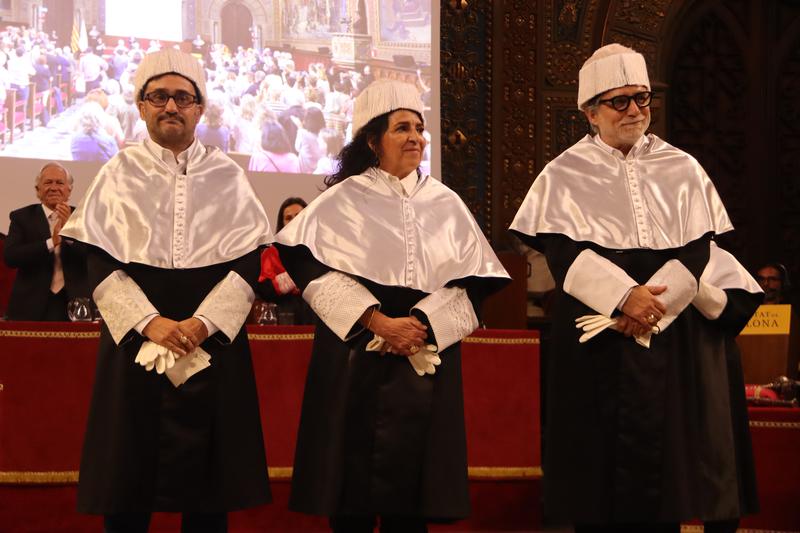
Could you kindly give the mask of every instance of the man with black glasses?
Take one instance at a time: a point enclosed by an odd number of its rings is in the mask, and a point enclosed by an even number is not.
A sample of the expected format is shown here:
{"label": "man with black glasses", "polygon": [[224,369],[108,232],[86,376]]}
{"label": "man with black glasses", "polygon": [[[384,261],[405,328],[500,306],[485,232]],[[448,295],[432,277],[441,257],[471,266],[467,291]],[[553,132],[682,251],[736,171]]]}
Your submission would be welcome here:
{"label": "man with black glasses", "polygon": [[145,56],[136,73],[137,106],[150,134],[141,144],[124,149],[103,167],[62,233],[89,245],[89,276],[94,298],[104,319],[95,382],[81,464],[78,511],[105,515],[105,532],[146,532],[152,511],[183,512],[182,532],[226,532],[228,511],[267,503],[270,497],[254,375],[244,324],[252,303],[260,266],[260,248],[273,239],[268,220],[242,169],[217,149],[205,147],[195,138],[195,128],[203,113],[206,97],[203,69],[194,57],[170,48]]}
{"label": "man with black glasses", "polygon": [[579,74],[578,106],[584,113],[593,131],[546,166],[534,183],[509,228],[525,242],[545,253],[557,285],[552,334],[554,346],[546,373],[547,406],[544,465],[545,511],[550,520],[573,523],[577,532],[679,532],[681,521],[700,519],[708,522],[706,531],[734,531],[742,508],[733,433],[723,336],[711,331],[725,304],[723,286],[713,290],[698,281],[708,263],[712,236],[732,230],[728,215],[709,177],[693,157],[649,133],[651,88],[644,56],[617,43],[601,47],[584,64]]}

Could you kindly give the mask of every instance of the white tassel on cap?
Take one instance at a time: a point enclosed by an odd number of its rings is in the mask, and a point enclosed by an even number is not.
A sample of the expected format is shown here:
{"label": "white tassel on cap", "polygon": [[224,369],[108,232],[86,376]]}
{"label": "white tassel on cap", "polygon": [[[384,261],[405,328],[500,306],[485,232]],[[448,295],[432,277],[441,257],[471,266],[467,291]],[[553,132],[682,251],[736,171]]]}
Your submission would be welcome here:
{"label": "white tassel on cap", "polygon": [[594,97],[609,90],[631,85],[647,87],[650,91],[650,84],[645,59],[641,54],[631,49],[616,43],[612,43],[598,49],[584,64],[579,73],[579,84],[577,104],[579,109]]}
{"label": "white tassel on cap", "polygon": [[423,117],[423,106],[419,92],[413,84],[393,80],[383,79],[372,83],[359,94],[354,103],[352,130],[354,135],[372,119],[383,114],[399,109],[407,109],[418,112]]}
{"label": "white tassel on cap", "polygon": [[138,103],[142,87],[151,79],[169,73],[176,73],[194,82],[199,90],[203,103],[206,103],[206,88],[203,68],[197,59],[190,54],[182,52],[173,48],[166,48],[159,51],[146,54],[136,70],[135,79],[135,96]]}

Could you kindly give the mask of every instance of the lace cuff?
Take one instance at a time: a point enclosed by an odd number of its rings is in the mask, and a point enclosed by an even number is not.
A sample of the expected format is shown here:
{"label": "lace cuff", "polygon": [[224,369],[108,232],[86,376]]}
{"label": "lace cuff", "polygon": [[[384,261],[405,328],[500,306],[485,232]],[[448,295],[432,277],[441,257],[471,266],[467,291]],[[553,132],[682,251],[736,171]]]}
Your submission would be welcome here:
{"label": "lace cuff", "polygon": [[594,251],[586,249],[579,254],[568,270],[564,282],[564,291],[602,315],[609,318],[631,287],[635,287],[639,284],[621,268],[609,260],[599,255]]}
{"label": "lace cuff", "polygon": [[657,324],[658,328],[663,332],[680,313],[692,302],[698,291],[698,284],[691,272],[677,259],[670,259],[648,280],[647,285],[664,285],[669,288],[657,298],[663,303],[667,310]]}
{"label": "lace cuff", "polygon": [[194,313],[194,316],[206,318],[226,336],[229,344],[236,337],[243,325],[250,311],[255,295],[248,283],[242,279],[238,273],[230,271],[227,276],[212,289]]}
{"label": "lace cuff", "polygon": [[381,305],[369,290],[352,277],[337,271],[331,271],[310,282],[303,292],[303,297],[321,320],[342,340],[348,340],[357,334],[363,329],[358,324],[358,320],[369,307]]}
{"label": "lace cuff", "polygon": [[122,270],[116,270],[104,279],[95,289],[93,293],[93,298],[114,341],[119,345],[130,330],[145,318],[158,312],[138,285]]}
{"label": "lace cuff", "polygon": [[714,286],[701,280],[699,285],[697,294],[692,301],[692,303],[704,317],[710,320],[714,320],[719,317],[727,304],[727,295],[723,289]]}
{"label": "lace cuff", "polygon": [[435,291],[418,302],[412,309],[417,309],[426,315],[433,331],[439,352],[460,341],[475,330],[479,324],[474,309],[465,289],[461,287],[446,287]]}

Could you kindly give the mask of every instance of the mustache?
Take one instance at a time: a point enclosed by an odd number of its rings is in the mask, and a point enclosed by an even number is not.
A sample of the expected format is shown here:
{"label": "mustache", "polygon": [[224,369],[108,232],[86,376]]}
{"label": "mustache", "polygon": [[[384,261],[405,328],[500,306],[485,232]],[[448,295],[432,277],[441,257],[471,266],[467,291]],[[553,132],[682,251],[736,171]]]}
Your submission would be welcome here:
{"label": "mustache", "polygon": [[179,114],[175,113],[164,113],[160,115],[159,114],[158,120],[161,121],[170,119],[171,120],[176,120],[182,123],[182,124],[186,122],[184,120]]}

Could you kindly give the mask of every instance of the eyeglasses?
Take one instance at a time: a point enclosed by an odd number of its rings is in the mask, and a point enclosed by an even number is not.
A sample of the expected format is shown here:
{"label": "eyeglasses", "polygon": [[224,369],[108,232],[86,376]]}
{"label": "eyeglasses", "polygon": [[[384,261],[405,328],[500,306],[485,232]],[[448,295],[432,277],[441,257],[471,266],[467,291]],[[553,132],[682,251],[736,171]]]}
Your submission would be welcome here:
{"label": "eyeglasses", "polygon": [[628,109],[631,100],[633,100],[639,108],[647,107],[651,104],[652,92],[650,91],[643,91],[630,96],[626,95],[619,95],[609,99],[598,100],[597,104],[605,104],[620,112]]}
{"label": "eyeglasses", "polygon": [[170,94],[164,91],[155,91],[149,93],[144,96],[144,100],[149,102],[156,107],[165,107],[171,98],[173,99],[177,107],[182,108],[187,108],[198,102],[195,95],[182,91],[176,91],[174,94]]}

